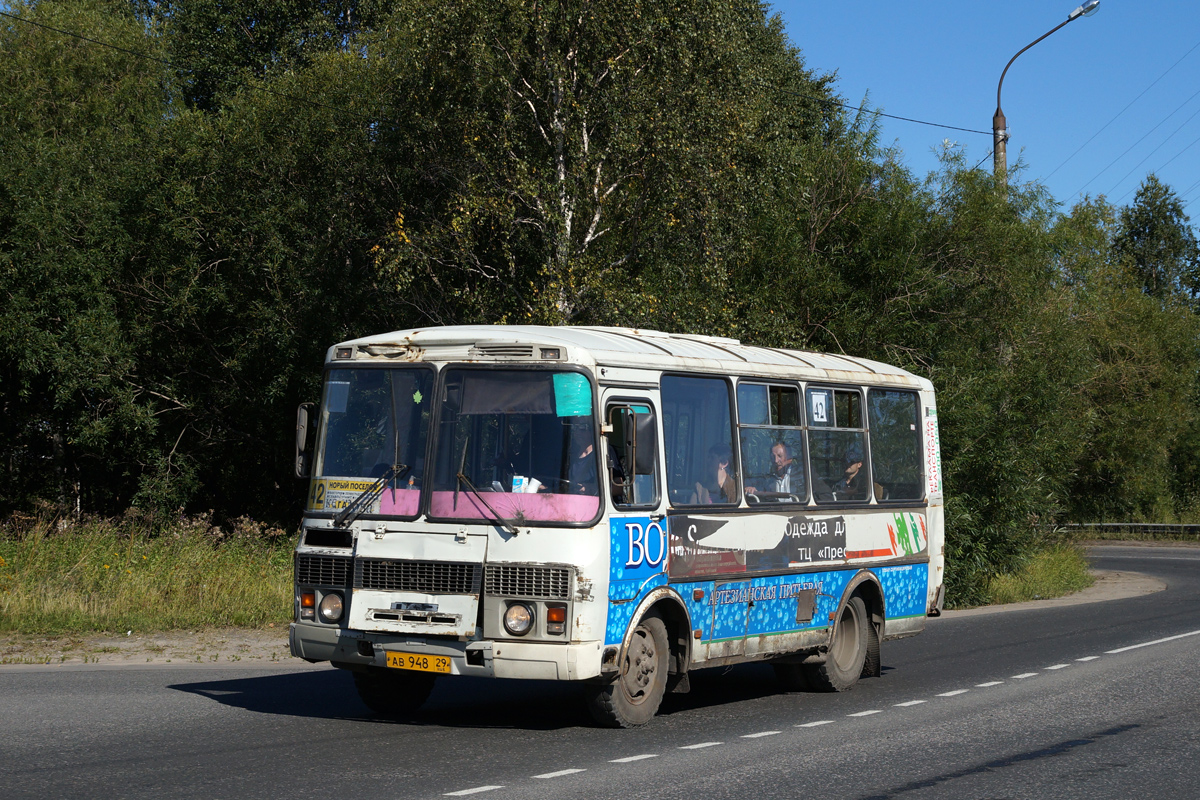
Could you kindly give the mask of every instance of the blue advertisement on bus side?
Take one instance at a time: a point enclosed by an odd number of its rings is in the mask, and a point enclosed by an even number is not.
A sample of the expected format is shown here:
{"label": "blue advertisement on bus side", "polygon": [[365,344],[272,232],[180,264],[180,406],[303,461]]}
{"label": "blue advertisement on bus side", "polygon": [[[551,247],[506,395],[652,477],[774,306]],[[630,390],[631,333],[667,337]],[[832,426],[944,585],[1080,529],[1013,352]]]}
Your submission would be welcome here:
{"label": "blue advertisement on bus side", "polygon": [[650,590],[666,583],[666,569],[668,561],[669,543],[664,522],[645,517],[618,517],[610,519],[610,563],[609,608],[606,629],[606,644],[620,643],[637,605],[637,600]]}

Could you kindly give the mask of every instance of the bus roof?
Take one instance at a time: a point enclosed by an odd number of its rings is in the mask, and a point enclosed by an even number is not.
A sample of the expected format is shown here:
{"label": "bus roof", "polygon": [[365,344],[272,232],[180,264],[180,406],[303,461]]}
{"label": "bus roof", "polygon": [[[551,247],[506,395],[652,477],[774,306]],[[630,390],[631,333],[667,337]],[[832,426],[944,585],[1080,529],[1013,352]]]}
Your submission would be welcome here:
{"label": "bus roof", "polygon": [[563,348],[557,361],[625,369],[682,370],[766,377],[811,379],[861,383],[900,384],[933,390],[929,381],[892,365],[851,356],[754,346],[734,339],[692,334],[674,334],[651,330],[618,327],[465,325],[408,329],[341,342],[328,350],[327,362],[349,358],[412,361],[529,362],[547,363],[542,348]]}

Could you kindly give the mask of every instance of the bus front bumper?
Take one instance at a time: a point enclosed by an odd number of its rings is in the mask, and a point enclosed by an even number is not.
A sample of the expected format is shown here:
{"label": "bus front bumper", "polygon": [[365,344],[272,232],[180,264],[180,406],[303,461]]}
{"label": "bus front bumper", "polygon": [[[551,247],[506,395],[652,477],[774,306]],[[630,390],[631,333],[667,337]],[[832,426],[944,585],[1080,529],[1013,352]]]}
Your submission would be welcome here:
{"label": "bus front bumper", "polygon": [[459,641],[393,634],[360,632],[305,622],[293,622],[290,627],[289,640],[292,655],[314,662],[329,661],[341,668],[385,667],[387,651],[450,659],[450,674],[505,678],[551,680],[583,680],[599,676],[603,645],[598,641],[561,644],[514,641]]}

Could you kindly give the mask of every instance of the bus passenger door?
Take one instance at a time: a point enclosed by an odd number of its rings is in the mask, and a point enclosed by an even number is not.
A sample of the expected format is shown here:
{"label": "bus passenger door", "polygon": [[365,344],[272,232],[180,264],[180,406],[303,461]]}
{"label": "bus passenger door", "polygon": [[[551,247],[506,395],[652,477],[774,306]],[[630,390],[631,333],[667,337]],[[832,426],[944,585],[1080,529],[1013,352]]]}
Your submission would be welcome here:
{"label": "bus passenger door", "polygon": [[632,620],[633,613],[647,593],[667,583],[668,546],[661,488],[657,399],[653,394],[631,395],[625,390],[610,390],[605,396],[603,408],[606,431],[602,444],[610,506],[609,521],[611,548],[606,631],[606,644],[620,644]]}

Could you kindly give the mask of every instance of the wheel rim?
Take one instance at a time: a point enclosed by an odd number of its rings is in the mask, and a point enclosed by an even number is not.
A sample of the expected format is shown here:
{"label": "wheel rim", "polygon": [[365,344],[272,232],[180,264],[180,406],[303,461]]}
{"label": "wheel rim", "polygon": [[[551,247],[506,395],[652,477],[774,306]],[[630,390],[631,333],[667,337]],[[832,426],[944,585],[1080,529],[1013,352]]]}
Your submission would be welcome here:
{"label": "wheel rim", "polygon": [[857,658],[861,624],[856,608],[851,604],[847,604],[837,623],[831,655],[837,666],[844,670],[851,668]]}
{"label": "wheel rim", "polygon": [[653,638],[645,628],[638,627],[635,631],[626,655],[621,681],[624,692],[630,702],[636,704],[644,702],[647,698],[649,689],[655,683],[658,666],[658,658]]}

